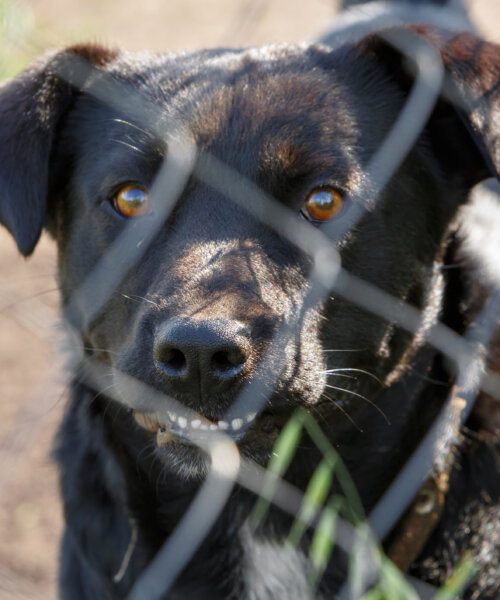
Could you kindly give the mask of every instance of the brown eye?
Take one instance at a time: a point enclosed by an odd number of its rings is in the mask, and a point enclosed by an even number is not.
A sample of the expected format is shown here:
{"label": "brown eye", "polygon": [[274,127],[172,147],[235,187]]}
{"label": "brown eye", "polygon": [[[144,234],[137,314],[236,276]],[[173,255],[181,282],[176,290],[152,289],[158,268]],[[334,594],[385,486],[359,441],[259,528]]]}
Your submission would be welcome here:
{"label": "brown eye", "polygon": [[149,193],[147,191],[142,185],[133,183],[126,185],[119,189],[113,198],[113,203],[116,210],[126,217],[136,217],[144,215],[148,212],[150,205]]}
{"label": "brown eye", "polygon": [[343,199],[341,193],[333,188],[327,186],[325,187],[315,188],[308,196],[302,207],[302,211],[306,217],[312,220],[322,222],[327,221],[339,215],[343,205]]}

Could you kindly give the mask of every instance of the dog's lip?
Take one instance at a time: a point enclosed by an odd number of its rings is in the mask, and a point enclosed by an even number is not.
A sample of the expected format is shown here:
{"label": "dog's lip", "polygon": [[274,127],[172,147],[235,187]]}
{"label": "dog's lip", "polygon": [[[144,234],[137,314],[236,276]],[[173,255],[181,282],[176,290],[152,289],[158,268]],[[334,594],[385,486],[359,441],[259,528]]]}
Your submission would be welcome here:
{"label": "dog's lip", "polygon": [[157,443],[161,446],[169,442],[173,442],[192,443],[191,438],[200,432],[224,433],[235,439],[242,437],[246,430],[253,422],[257,416],[255,412],[246,414],[242,417],[234,418],[227,420],[210,421],[202,416],[196,416],[191,418],[168,411],[160,416],[156,413],[143,413],[135,411],[134,416],[135,420],[143,429],[156,434]]}
{"label": "dog's lip", "polygon": [[193,438],[199,437],[200,432],[226,434],[236,442],[244,437],[248,430],[257,432],[268,433],[281,428],[291,415],[284,415],[267,411],[260,413],[253,412],[228,420],[217,420],[211,421],[200,415],[191,418],[168,411],[160,416],[156,413],[144,413],[135,411],[134,418],[138,425],[144,429],[156,435],[157,445],[162,446],[170,442],[193,444]]}

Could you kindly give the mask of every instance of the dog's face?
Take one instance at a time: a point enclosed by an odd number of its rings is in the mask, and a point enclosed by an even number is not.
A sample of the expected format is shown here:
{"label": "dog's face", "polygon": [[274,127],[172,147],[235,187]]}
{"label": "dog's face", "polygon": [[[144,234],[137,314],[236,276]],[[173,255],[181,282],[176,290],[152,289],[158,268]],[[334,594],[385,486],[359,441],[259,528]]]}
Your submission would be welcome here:
{"label": "dog's face", "polygon": [[[200,414],[189,419],[169,411],[160,414],[139,410],[129,418],[130,435],[156,448],[157,453],[178,475],[198,477],[206,472],[205,455],[188,441],[192,432],[205,429],[227,433],[237,440],[243,453],[265,464],[284,421],[301,405],[325,421],[332,437],[352,420],[364,424],[377,414],[373,404],[384,387],[403,372],[414,339],[389,321],[367,311],[333,291],[311,302],[311,257],[265,221],[230,197],[239,181],[253,183],[299,221],[332,237],[346,271],[423,309],[438,285],[434,270],[441,265],[446,230],[470,186],[489,172],[474,142],[451,106],[441,103],[424,133],[380,195],[367,193],[366,169],[406,102],[408,86],[394,51],[379,41],[335,51],[320,46],[202,53],[144,60],[97,50],[76,50],[112,79],[142,95],[153,108],[159,127],[141,122],[141,115],[111,106],[91,93],[70,91],[57,82],[52,91],[62,108],[47,116],[51,147],[47,225],[57,240],[59,251],[59,281],[66,306],[126,229],[154,222],[157,231],[139,258],[130,247],[131,265],[96,315],[88,317],[84,305],[68,316],[79,326],[84,351],[111,368],[113,388],[127,406],[145,406],[144,389],[130,386],[129,375]],[[198,157],[171,212],[163,219],[162,203],[167,203],[168,187],[156,185],[169,154],[168,139],[158,134],[175,122],[196,144]],[[268,378],[269,396],[257,416],[253,406],[226,417],[242,390],[261,378]],[[38,234],[20,225],[16,209],[8,208],[2,217],[27,252]],[[213,173],[219,185],[209,185],[202,175],[203,155],[225,164],[224,174]],[[444,153],[440,136],[452,126],[455,145]],[[364,209],[354,227],[348,227],[354,210]],[[466,174],[453,164],[460,165],[469,164]],[[401,70],[393,78],[387,74],[393,68]],[[15,109],[5,100],[5,113]]]}

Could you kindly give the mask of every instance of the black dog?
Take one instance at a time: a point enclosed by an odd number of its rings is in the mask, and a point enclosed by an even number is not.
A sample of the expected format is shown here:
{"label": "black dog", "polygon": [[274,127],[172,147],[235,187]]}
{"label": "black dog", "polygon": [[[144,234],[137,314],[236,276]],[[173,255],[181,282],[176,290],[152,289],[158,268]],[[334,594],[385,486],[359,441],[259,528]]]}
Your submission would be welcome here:
{"label": "black dog", "polygon": [[[62,547],[61,596],[70,600],[124,598],[179,522],[204,479],[209,462],[206,453],[190,443],[192,434],[206,429],[235,438],[242,456],[266,466],[281,427],[299,406],[315,418],[348,467],[368,513],[420,441],[448,396],[454,377],[438,351],[425,343],[425,334],[439,317],[461,334],[472,317],[466,278],[456,261],[457,239],[452,225],[473,184],[498,173],[500,48],[471,36],[418,28],[392,31],[412,43],[426,39],[442,57],[446,73],[443,91],[416,143],[379,194],[366,181],[367,168],[405,104],[413,82],[412,70],[394,47],[378,34],[334,50],[320,46],[280,46],[249,50],[218,50],[166,56],[134,56],[93,46],[74,47],[35,64],[0,90],[1,222],[10,230],[24,256],[31,254],[44,227],[56,238],[59,252],[59,281],[67,322],[78,331],[85,359],[91,358],[109,374],[109,390],[92,388],[82,370],[75,369],[67,415],[61,428],[57,450],[67,526]],[[332,598],[345,577],[344,556],[334,554],[313,594],[308,586],[310,531],[294,551],[286,541],[292,518],[274,508],[255,530],[245,522],[257,497],[237,485],[213,527],[164,598]],[[464,597],[498,598],[498,504],[500,485],[494,448],[469,426],[447,459],[450,469],[445,506],[439,523],[409,570],[427,582],[441,584],[466,549],[474,554],[480,570]],[[302,243],[309,230],[333,236],[346,271],[424,311],[427,320],[415,335],[334,292],[314,297],[308,282],[313,264]],[[164,216],[175,144],[185,131],[199,151],[172,211]],[[322,457],[305,435],[285,477],[303,490]],[[248,181],[275,199],[299,227],[294,239],[266,225],[274,206],[251,196]],[[227,417],[241,391],[257,383],[271,390],[259,416],[252,415],[253,406]],[[147,393],[132,377],[202,416],[150,412]],[[126,227],[132,239],[108,260],[108,277],[120,279],[114,293],[104,293],[106,274],[86,293],[84,282],[98,271]],[[231,199],[238,187],[244,192],[243,207]],[[215,163],[231,170],[209,171]]]}

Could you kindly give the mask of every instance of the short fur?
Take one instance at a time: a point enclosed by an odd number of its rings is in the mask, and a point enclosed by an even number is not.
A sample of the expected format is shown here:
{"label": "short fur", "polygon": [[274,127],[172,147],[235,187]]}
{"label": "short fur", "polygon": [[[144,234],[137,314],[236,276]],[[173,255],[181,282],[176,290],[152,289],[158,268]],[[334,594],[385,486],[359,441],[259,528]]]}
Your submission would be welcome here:
{"label": "short fur", "polygon": [[[318,45],[135,56],[94,46],[74,47],[40,61],[0,89],[0,221],[10,230],[23,254],[30,255],[44,226],[58,242],[59,282],[66,319],[78,330],[83,351],[116,373],[109,382],[133,407],[134,393],[116,372],[129,374],[213,420],[220,420],[245,384],[252,381],[279,325],[295,322],[285,344],[265,358],[277,377],[263,414],[239,444],[242,455],[266,465],[277,435],[275,415],[290,415],[300,405],[314,415],[347,464],[368,513],[420,441],[448,394],[454,379],[436,350],[399,328],[336,294],[303,310],[311,261],[296,247],[225,196],[223,180],[217,190],[191,175],[170,215],[136,265],[132,266],[96,317],[87,318],[87,307],[68,303],[127,223],[110,202],[118,186],[133,181],[150,188],[168,149],[152,124],[92,96],[92,86],[108,78],[152,104],[162,120],[173,119],[190,132],[200,152],[216,157],[298,215],[305,199],[313,188],[330,184],[355,199],[369,162],[403,107],[413,80],[399,54],[381,36],[374,35],[334,50]],[[453,34],[422,27],[395,33],[425,37],[441,54],[452,91],[467,98],[468,106],[453,107],[443,95],[413,148],[354,229],[338,241],[343,265],[349,272],[422,309],[439,302],[429,313],[462,333],[471,318],[467,289],[472,285],[456,261],[455,219],[473,184],[498,173],[500,48],[468,34]],[[123,599],[178,523],[205,476],[207,465],[202,451],[173,441],[162,448],[109,393],[92,389],[77,367],[73,374],[68,409],[56,443],[66,523],[61,555],[61,598],[75,600]],[[292,520],[275,509],[256,533],[245,522],[256,497],[237,486],[210,532],[164,598],[217,599],[308,598],[307,536],[296,551],[283,543]],[[441,584],[466,548],[476,556],[480,569],[464,598],[499,598],[498,555],[491,550],[500,533],[498,522],[500,487],[497,458],[491,440],[480,439],[469,422],[454,452],[450,487],[442,520],[410,571],[424,580]],[[160,338],[178,322],[192,328],[221,321],[243,326],[245,368],[225,386],[182,390],[159,369],[154,353]],[[304,439],[285,478],[303,489],[321,458],[309,440]],[[335,554],[314,595],[318,598],[332,598],[345,576],[342,557]],[[71,58],[93,66],[78,87],[61,79],[60,72],[73,73]],[[136,523],[137,539],[124,573],[117,578]]]}

